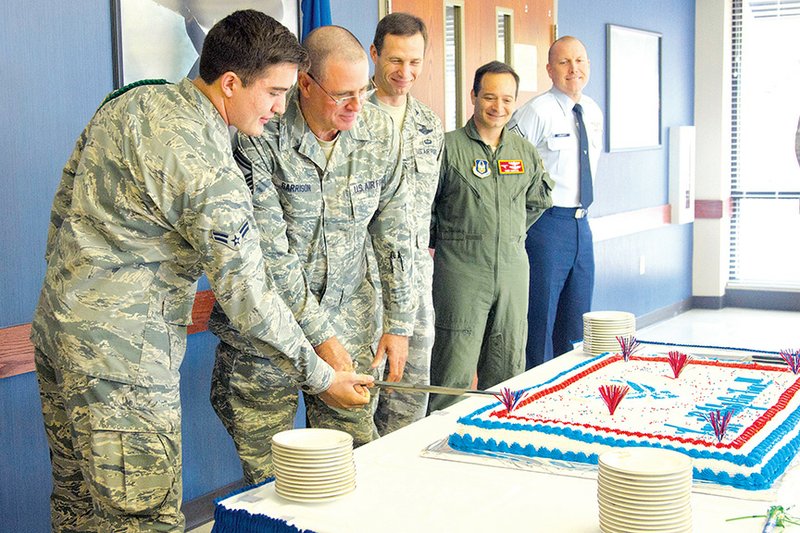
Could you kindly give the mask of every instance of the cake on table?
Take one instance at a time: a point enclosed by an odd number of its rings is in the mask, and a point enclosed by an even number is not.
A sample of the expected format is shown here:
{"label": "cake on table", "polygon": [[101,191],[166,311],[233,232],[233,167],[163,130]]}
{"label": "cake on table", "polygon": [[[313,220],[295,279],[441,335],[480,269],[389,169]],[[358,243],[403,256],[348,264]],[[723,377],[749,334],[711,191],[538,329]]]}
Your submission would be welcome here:
{"label": "cake on table", "polygon": [[489,454],[499,453],[584,463],[597,463],[598,455],[613,448],[639,446],[670,449],[684,453],[693,459],[694,479],[750,490],[768,489],[788,467],[800,446],[800,377],[785,365],[736,362],[703,358],[677,360],[671,356],[630,356],[627,360],[618,354],[606,354],[586,360],[546,381],[517,393],[516,405],[508,398],[481,408],[459,419],[456,431],[448,439],[449,447],[460,451]]}

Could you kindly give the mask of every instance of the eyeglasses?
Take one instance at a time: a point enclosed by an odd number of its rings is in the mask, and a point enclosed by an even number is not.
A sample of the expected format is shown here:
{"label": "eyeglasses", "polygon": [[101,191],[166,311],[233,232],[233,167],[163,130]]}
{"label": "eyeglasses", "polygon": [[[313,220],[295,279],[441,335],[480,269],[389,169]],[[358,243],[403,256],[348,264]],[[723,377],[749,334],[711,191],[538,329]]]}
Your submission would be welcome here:
{"label": "eyeglasses", "polygon": [[307,75],[334,103],[337,107],[346,105],[356,99],[357,99],[362,103],[375,93],[377,89],[365,90],[360,91],[357,95],[351,95],[338,98],[335,97],[326,90],[309,72]]}

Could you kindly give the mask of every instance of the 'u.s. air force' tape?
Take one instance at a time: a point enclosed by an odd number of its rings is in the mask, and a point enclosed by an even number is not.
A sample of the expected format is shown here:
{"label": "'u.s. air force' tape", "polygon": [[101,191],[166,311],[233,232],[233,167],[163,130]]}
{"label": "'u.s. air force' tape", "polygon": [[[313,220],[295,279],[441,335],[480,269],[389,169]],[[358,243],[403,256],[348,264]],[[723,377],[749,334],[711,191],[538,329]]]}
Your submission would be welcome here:
{"label": "'u.s. air force' tape", "polygon": [[230,234],[219,231],[212,231],[211,234],[213,240],[228,247],[233,250],[238,250],[242,243],[244,237],[249,231],[249,222],[245,221],[234,234]]}

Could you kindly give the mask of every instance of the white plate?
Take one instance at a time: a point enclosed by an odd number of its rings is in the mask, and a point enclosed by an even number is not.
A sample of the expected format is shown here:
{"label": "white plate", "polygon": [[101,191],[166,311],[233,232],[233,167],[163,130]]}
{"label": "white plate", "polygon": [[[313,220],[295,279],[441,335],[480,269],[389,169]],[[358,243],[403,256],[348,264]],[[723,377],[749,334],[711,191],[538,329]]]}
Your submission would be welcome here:
{"label": "white plate", "polygon": [[619,484],[623,486],[631,486],[634,488],[664,488],[675,487],[682,484],[689,489],[692,479],[692,472],[689,470],[679,473],[660,475],[637,475],[633,473],[615,471],[601,467],[598,474],[598,479],[602,478],[609,484]]}
{"label": "white plate", "polygon": [[293,471],[315,473],[335,471],[353,468],[354,463],[351,457],[350,459],[325,462],[319,462],[312,465],[304,462],[300,462],[289,460],[273,460],[273,465],[277,468],[287,471]]}
{"label": "white plate", "polygon": [[650,512],[656,513],[673,512],[677,509],[682,509],[691,503],[691,495],[687,494],[674,498],[663,500],[656,498],[650,498],[646,497],[636,500],[624,497],[598,493],[597,496],[597,502],[601,507],[604,506],[609,509],[615,509],[619,511],[630,511],[635,513]]}
{"label": "white plate", "polygon": [[339,497],[352,491],[356,486],[355,482],[334,490],[326,491],[318,491],[296,490],[282,487],[281,485],[276,484],[275,489],[278,494],[287,498],[299,501],[329,501],[326,499]]}
{"label": "white plate", "polygon": [[317,491],[324,490],[334,490],[339,488],[344,485],[349,484],[354,482],[356,477],[354,472],[334,478],[320,480],[315,480],[297,479],[290,476],[286,476],[280,475],[276,476],[277,483],[285,488],[293,490],[302,490],[304,489]]}
{"label": "white plate", "polygon": [[280,480],[276,480],[275,486],[277,490],[284,492],[293,493],[300,495],[304,494],[309,495],[313,495],[316,497],[322,497],[349,490],[355,485],[356,481],[354,478],[344,483],[340,483],[335,486],[327,487],[322,486],[318,487],[306,486],[287,486]]}
{"label": "white plate", "polygon": [[621,485],[617,483],[601,480],[598,481],[598,491],[608,496],[615,496],[621,498],[632,498],[636,499],[653,498],[676,498],[691,493],[691,484],[678,484],[667,486],[647,486]]}
{"label": "white plate", "polygon": [[603,533],[646,533],[650,532],[671,533],[692,533],[692,522],[690,517],[684,522],[678,522],[670,527],[650,526],[643,524],[620,524],[616,521],[607,519],[600,517],[600,528]]}
{"label": "white plate", "polygon": [[303,451],[287,450],[278,446],[273,446],[272,448],[273,456],[278,456],[283,458],[287,458],[311,462],[319,460],[326,460],[352,456],[353,451],[351,447],[347,447],[339,450],[326,451]]}
{"label": "white plate", "polygon": [[692,469],[692,461],[690,457],[675,451],[662,449],[642,447],[628,447],[620,449],[615,449],[601,454],[598,459],[599,469],[607,469],[611,473],[629,473],[641,478],[653,476],[683,473]]}
{"label": "white plate", "polygon": [[650,528],[659,530],[677,528],[691,521],[691,508],[675,513],[671,516],[664,518],[657,518],[649,519],[645,517],[634,516],[629,514],[615,514],[601,508],[599,514],[600,520],[608,522],[618,527],[623,527],[628,526],[632,528],[643,529]]}
{"label": "white plate", "polygon": [[619,501],[632,501],[641,502],[656,501],[665,502],[674,501],[687,498],[691,491],[683,488],[657,490],[659,489],[636,489],[613,487],[598,487],[598,495]]}
{"label": "white plate", "polygon": [[352,446],[353,441],[352,436],[345,432],[331,429],[313,428],[302,428],[280,432],[273,437],[272,442],[287,449],[308,450],[335,449],[344,446]]}
{"label": "white plate", "polygon": [[673,511],[690,504],[691,499],[689,494],[680,497],[675,499],[664,500],[657,498],[642,498],[637,500],[628,498],[615,498],[615,497],[598,493],[598,505],[611,509],[628,510],[635,512],[640,512],[647,511],[656,512]]}
{"label": "white plate", "polygon": [[299,465],[279,463],[273,463],[274,468],[281,471],[282,473],[303,476],[312,476],[317,477],[335,475],[342,472],[353,471],[356,469],[354,463],[351,459],[349,462],[315,467],[309,467],[306,465]]}
{"label": "white plate", "polygon": [[592,311],[583,314],[583,320],[590,320],[600,321],[609,320],[628,320],[632,319],[635,320],[635,316],[633,313],[620,311]]}

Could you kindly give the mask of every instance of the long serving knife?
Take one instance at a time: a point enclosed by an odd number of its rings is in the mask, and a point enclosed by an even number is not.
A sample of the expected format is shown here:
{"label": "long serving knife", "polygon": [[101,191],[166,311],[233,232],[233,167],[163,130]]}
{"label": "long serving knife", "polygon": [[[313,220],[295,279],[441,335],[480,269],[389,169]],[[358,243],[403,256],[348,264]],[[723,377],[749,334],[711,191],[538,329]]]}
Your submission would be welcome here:
{"label": "long serving knife", "polygon": [[464,395],[495,396],[496,392],[473,389],[466,389],[429,385],[412,385],[376,380],[373,382],[375,387],[398,390],[406,392],[425,393],[439,394],[459,396]]}

